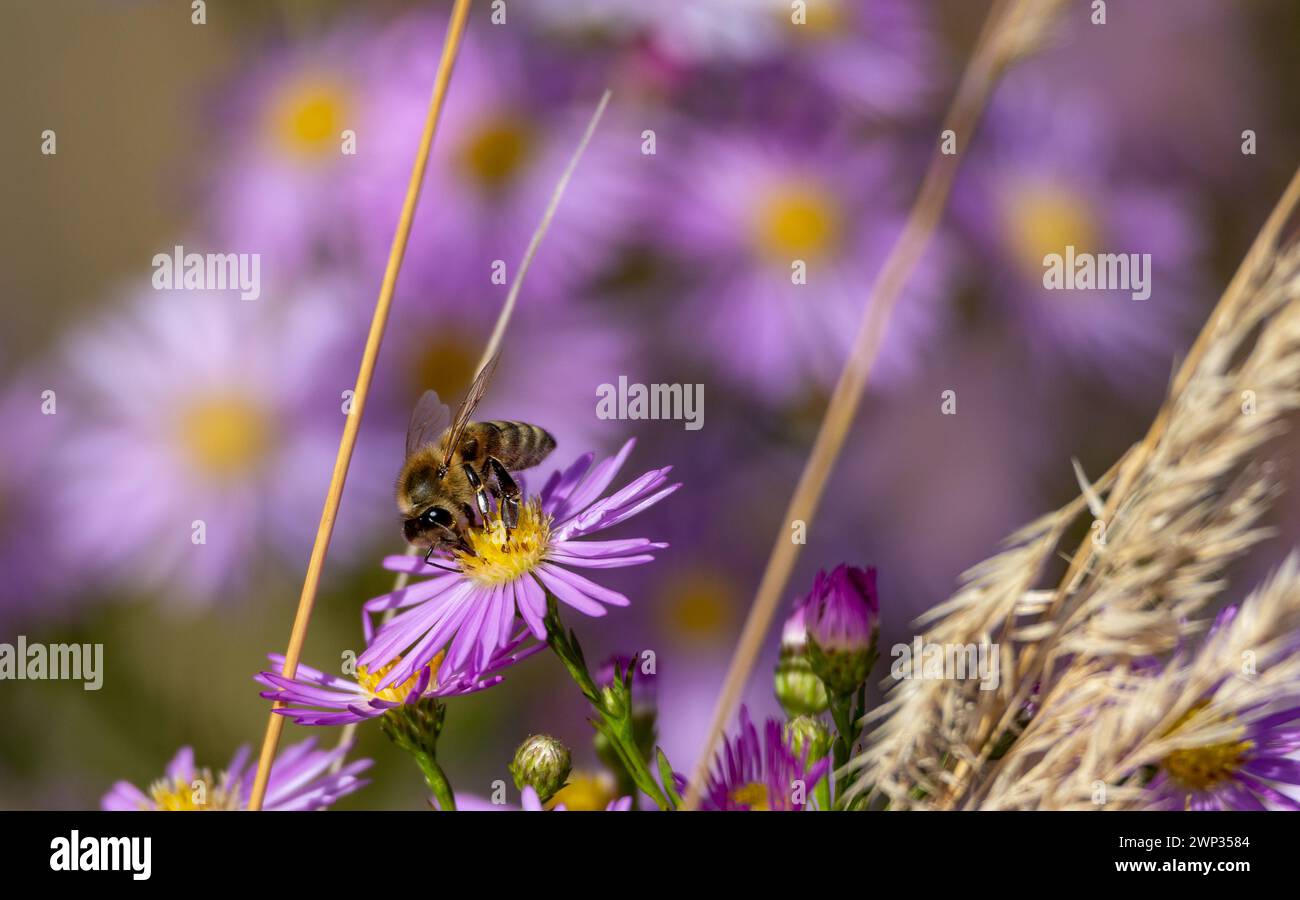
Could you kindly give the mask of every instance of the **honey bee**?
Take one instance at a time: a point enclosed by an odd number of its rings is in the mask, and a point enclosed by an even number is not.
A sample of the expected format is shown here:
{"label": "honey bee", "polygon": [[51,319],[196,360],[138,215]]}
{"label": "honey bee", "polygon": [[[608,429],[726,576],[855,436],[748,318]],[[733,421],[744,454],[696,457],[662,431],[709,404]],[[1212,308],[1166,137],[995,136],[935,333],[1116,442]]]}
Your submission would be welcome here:
{"label": "honey bee", "polygon": [[482,399],[497,363],[495,355],[479,372],[454,416],[433,390],[425,391],[412,413],[406,440],[406,459],[397,480],[396,500],[404,520],[404,536],[411,545],[427,550],[424,561],[436,566],[430,558],[436,550],[472,552],[463,532],[476,524],[475,512],[486,526],[492,510],[489,497],[496,499],[502,524],[510,531],[517,525],[520,511],[520,490],[511,473],[538,465],[555,447],[555,439],[543,428],[518,421],[471,421],[471,416]]}

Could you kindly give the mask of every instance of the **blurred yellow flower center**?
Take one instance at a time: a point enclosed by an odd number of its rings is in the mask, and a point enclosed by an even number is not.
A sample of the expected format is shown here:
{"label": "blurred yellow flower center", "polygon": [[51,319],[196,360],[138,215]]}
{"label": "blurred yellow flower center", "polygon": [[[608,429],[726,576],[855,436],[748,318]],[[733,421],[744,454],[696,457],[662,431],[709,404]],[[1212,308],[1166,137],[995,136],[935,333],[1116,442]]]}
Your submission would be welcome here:
{"label": "blurred yellow flower center", "polygon": [[243,474],[257,466],[265,456],[271,442],[271,429],[268,417],[250,398],[231,394],[217,394],[199,398],[182,413],[178,427],[182,447],[193,467],[204,474],[221,479]]}
{"label": "blurred yellow flower center", "polygon": [[[401,660],[400,656],[373,672],[363,665],[357,665],[356,678],[357,682],[376,699],[396,703],[404,703],[418,682],[420,671],[416,672],[404,682],[379,690],[378,685],[384,678]],[[427,690],[436,687],[437,682],[436,677],[446,652],[440,650],[428,664],[433,672]]]}
{"label": "blurred yellow flower center", "polygon": [[463,144],[460,155],[462,166],[475,182],[488,191],[497,191],[507,186],[516,178],[532,157],[536,142],[531,126],[525,121],[514,116],[502,115],[480,123]]}
{"label": "blurred yellow flower center", "polygon": [[615,789],[611,779],[602,773],[572,772],[564,787],[559,790],[545,806],[550,809],[561,803],[570,811],[603,811],[613,800],[617,799]]}
{"label": "blurred yellow flower center", "polygon": [[1007,218],[1007,237],[1012,253],[1027,271],[1041,278],[1044,256],[1055,253],[1064,254],[1066,246],[1073,245],[1077,253],[1094,252],[1097,244],[1098,229],[1091,205],[1087,198],[1070,188],[1059,185],[1038,184],[1024,187],[1012,193]]}
{"label": "blurred yellow flower center", "polygon": [[[1237,740],[1173,751],[1159,765],[1180,785],[1192,790],[1203,791],[1231,778],[1239,770],[1242,758],[1254,744],[1247,740]],[[1184,714],[1167,733],[1172,735],[1193,719],[1208,705],[1208,701],[1203,701]],[[1244,729],[1238,729],[1239,734],[1244,733]]]}
{"label": "blurred yellow flower center", "polygon": [[733,790],[729,795],[732,802],[747,806],[754,811],[770,811],[768,788],[762,784],[751,782]]}
{"label": "blurred yellow flower center", "polygon": [[[811,38],[816,39],[841,35],[850,27],[843,3],[839,0],[811,0],[807,4],[802,24],[795,25],[792,30],[795,39]],[[793,24],[791,7],[777,7],[776,12],[785,25]],[[855,36],[862,37],[860,26],[855,29]]]}
{"label": "blurred yellow flower center", "polygon": [[819,186],[810,184],[787,185],[772,192],[761,200],[755,222],[757,230],[756,241],[761,254],[786,264],[795,259],[809,260],[830,251],[838,240],[841,216],[835,199]]}
{"label": "blurred yellow flower center", "polygon": [[663,591],[663,601],[656,606],[666,612],[673,633],[705,640],[716,638],[729,628],[733,619],[735,593],[731,582],[716,573],[705,570],[694,570],[671,579]]}
{"label": "blurred yellow flower center", "polygon": [[190,779],[176,778],[156,780],[150,787],[149,793],[158,811],[196,811],[235,810],[240,808],[241,803],[237,794],[229,790],[224,773],[219,780],[214,778],[211,772],[205,769]]}
{"label": "blurred yellow flower center", "polygon": [[414,388],[417,395],[427,389],[433,389],[443,398],[458,396],[468,387],[476,371],[477,355],[470,352],[469,348],[477,345],[480,339],[463,331],[443,328],[431,333],[424,339],[417,342],[421,351],[411,359],[410,368]]}
{"label": "blurred yellow flower center", "polygon": [[330,79],[314,74],[306,74],[283,87],[273,103],[269,115],[271,128],[282,149],[298,157],[312,158],[339,151],[344,120],[348,111],[348,100],[345,88]]}
{"label": "blurred yellow flower center", "polygon": [[542,561],[548,546],[551,518],[542,512],[540,501],[534,498],[523,504],[517,527],[508,533],[499,518],[480,528],[467,529],[464,534],[474,553],[458,553],[457,557],[463,573],[484,585],[496,585],[516,580],[534,570]]}

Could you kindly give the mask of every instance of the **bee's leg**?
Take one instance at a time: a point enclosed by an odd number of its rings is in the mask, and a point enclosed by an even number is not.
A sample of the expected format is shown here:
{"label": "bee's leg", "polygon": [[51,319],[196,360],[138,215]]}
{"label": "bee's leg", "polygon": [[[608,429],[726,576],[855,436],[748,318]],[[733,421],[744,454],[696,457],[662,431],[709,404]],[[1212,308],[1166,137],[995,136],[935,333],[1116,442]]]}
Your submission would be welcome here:
{"label": "bee's leg", "polygon": [[[439,564],[431,559],[433,552],[438,548],[438,544],[432,544],[428,549],[424,557],[424,561],[427,565],[447,571],[452,572],[457,572],[461,570]],[[453,539],[458,539],[456,535],[448,529],[443,528],[450,534]]]}
{"label": "bee's leg", "polygon": [[489,496],[481,478],[470,463],[464,463],[463,468],[470,485],[474,489],[479,512],[482,517],[484,524],[488,524],[490,512]]}
{"label": "bee's leg", "polygon": [[488,456],[487,463],[501,492],[502,497],[501,506],[503,522],[508,530],[515,528],[518,522],[520,506],[520,489],[504,465],[494,457]]}

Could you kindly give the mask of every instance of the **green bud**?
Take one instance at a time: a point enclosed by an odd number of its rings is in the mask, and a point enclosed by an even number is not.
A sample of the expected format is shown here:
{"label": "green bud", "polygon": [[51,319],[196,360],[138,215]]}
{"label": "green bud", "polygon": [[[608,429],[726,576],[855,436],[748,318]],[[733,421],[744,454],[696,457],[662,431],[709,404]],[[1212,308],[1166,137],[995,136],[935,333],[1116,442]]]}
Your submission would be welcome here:
{"label": "green bud", "polygon": [[774,684],[777,699],[788,716],[813,715],[823,712],[828,708],[828,698],[824,684],[813,671],[809,659],[804,653],[784,649],[775,671]]}
{"label": "green bud", "polygon": [[526,739],[519,747],[509,768],[517,788],[521,790],[526,786],[531,786],[537,793],[541,802],[545,803],[565,785],[571,770],[571,755],[567,747],[555,738],[545,735],[533,735]]}
{"label": "green bud", "polygon": [[794,718],[786,723],[783,729],[783,737],[798,758],[807,750],[806,764],[810,766],[830,755],[834,738],[829,728],[819,719],[812,716],[804,715]]}
{"label": "green bud", "polygon": [[865,683],[876,658],[875,639],[873,634],[870,646],[859,648],[823,648],[810,633],[808,640],[808,659],[811,669],[821,680],[825,687],[839,696],[850,695]]}

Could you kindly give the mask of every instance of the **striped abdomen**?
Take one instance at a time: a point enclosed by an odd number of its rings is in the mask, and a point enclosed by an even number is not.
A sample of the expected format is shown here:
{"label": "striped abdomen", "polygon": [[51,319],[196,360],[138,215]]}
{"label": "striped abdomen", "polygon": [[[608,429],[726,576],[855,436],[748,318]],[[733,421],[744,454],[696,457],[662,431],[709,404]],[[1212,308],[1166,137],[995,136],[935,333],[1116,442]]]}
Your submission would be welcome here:
{"label": "striped abdomen", "polygon": [[472,462],[478,467],[490,456],[495,457],[509,470],[523,470],[539,464],[555,447],[555,440],[545,429],[528,423],[513,421],[472,422],[466,427],[459,450],[459,455],[463,461]]}

